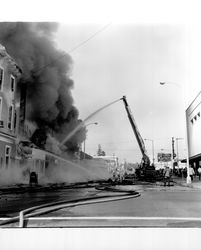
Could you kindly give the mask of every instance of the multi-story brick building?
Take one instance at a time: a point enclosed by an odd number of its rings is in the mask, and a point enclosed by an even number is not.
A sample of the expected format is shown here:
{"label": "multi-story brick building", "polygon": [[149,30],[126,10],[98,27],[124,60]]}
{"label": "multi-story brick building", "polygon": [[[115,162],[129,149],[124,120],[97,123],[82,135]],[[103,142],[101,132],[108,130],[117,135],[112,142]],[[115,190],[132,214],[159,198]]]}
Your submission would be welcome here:
{"label": "multi-story brick building", "polygon": [[21,69],[17,65],[13,58],[7,53],[4,47],[0,44],[0,168],[7,168],[15,162],[16,158],[16,152],[17,138],[19,126],[20,97],[20,95],[17,91],[17,82],[21,74]]}

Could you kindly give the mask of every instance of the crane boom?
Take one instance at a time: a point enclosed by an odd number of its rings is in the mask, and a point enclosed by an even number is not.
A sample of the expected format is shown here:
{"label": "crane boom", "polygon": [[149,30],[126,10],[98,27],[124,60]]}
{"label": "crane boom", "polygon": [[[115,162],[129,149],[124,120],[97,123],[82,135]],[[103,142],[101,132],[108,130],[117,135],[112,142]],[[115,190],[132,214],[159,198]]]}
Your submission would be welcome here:
{"label": "crane boom", "polygon": [[150,166],[150,160],[148,156],[147,155],[147,154],[144,142],[137,127],[137,125],[134,118],[132,114],[129,106],[126,99],[126,96],[123,96],[121,99],[123,100],[128,117],[132,128],[138,143],[140,150],[142,154],[142,159],[144,167],[146,167]]}

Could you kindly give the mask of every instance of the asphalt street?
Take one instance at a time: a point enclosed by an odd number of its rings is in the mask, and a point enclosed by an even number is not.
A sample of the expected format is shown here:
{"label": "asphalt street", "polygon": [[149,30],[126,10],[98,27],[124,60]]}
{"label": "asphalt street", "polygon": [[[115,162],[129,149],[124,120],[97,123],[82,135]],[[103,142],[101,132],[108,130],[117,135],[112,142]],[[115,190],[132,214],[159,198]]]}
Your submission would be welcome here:
{"label": "asphalt street", "polygon": [[[123,200],[102,202],[88,205],[73,206],[48,213],[36,218],[29,219],[28,225],[32,227],[86,227],[90,226],[95,227],[110,226],[153,227],[201,227],[201,189],[195,189],[179,185],[164,187],[162,185],[150,184],[141,184],[136,185],[121,185],[113,187],[117,190],[133,190],[138,192],[140,196]],[[93,187],[85,187],[67,189],[63,188],[54,190],[30,192],[1,194],[0,205],[0,217],[3,219],[15,216],[22,210],[34,206],[52,202],[56,202],[64,200],[72,201],[76,199],[92,197],[100,197],[106,195],[112,196],[120,194],[120,192],[107,191],[103,190],[98,190]]]}

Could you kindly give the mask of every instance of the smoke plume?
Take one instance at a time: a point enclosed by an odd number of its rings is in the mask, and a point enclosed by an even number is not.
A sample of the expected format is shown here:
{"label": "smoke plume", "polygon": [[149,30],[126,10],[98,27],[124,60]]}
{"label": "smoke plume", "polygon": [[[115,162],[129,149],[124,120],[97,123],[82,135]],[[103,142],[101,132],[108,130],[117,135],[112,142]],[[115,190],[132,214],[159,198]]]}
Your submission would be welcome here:
{"label": "smoke plume", "polygon": [[[73,81],[70,77],[73,63],[72,58],[66,53],[57,49],[53,39],[58,25],[55,23],[33,23],[17,22],[15,23],[0,23],[0,43],[5,47],[7,51],[16,61],[18,65],[22,70],[22,77],[18,85],[21,86],[26,87],[26,119],[35,122],[38,126],[39,129],[54,132],[54,136],[59,140],[65,136],[78,125],[80,124],[78,109],[73,105],[73,99],[71,91],[74,85]],[[75,150],[77,144],[83,141],[86,135],[86,128],[81,128],[66,144],[69,149]]]}

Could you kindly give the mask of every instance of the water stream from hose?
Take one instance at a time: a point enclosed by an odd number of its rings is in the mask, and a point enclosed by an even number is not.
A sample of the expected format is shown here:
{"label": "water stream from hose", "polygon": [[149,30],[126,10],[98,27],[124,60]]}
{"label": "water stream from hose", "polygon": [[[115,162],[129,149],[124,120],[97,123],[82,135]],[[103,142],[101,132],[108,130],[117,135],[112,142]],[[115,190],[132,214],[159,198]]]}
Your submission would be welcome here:
{"label": "water stream from hose", "polygon": [[105,105],[97,110],[91,114],[86,118],[73,130],[72,130],[60,144],[60,146],[61,146],[71,138],[80,128],[84,126],[86,122],[92,118],[94,116],[100,112],[104,109],[108,107],[121,100],[122,98],[119,99],[114,101],[106,105]]}

